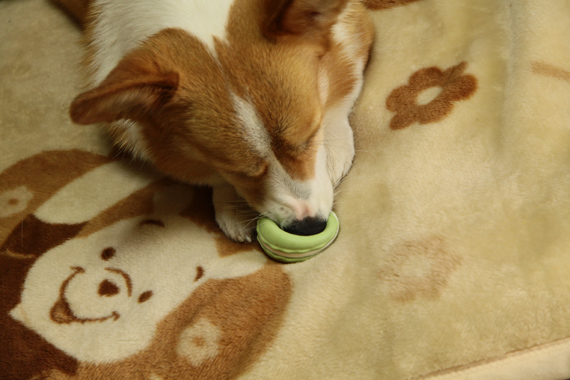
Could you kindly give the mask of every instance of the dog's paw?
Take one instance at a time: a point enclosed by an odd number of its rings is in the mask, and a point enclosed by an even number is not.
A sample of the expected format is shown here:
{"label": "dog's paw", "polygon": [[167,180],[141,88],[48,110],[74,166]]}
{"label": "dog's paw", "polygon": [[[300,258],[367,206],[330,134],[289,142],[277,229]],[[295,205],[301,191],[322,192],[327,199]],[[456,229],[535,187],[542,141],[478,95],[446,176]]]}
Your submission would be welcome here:
{"label": "dog's paw", "polygon": [[216,221],[226,236],[232,240],[243,243],[250,243],[253,241],[254,223],[247,219],[240,218],[237,212],[230,212],[226,211],[224,212],[216,212]]}
{"label": "dog's paw", "polygon": [[252,242],[256,224],[256,212],[248,206],[246,202],[235,192],[234,188],[229,185],[214,187],[213,192],[213,200],[214,204],[216,221],[219,226],[227,237],[237,242],[248,243]]}

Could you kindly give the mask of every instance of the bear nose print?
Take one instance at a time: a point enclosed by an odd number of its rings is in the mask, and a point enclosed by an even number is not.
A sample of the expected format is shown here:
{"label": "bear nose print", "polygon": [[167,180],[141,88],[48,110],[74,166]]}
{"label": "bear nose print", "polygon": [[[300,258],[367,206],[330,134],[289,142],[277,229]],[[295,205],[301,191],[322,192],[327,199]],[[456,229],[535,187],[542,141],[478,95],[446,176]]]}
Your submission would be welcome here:
{"label": "bear nose print", "polygon": [[106,279],[106,280],[102,281],[99,286],[98,293],[101,296],[111,297],[119,293],[119,288],[117,285]]}

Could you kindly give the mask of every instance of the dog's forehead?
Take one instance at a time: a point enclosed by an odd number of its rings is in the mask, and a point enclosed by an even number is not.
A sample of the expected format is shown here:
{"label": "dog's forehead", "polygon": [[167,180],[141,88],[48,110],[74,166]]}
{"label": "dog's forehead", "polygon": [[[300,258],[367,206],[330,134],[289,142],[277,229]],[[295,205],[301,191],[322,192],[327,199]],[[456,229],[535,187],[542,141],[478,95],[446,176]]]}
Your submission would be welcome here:
{"label": "dog's forehead", "polygon": [[240,42],[219,44],[217,48],[217,57],[223,70],[231,96],[234,109],[241,122],[247,121],[246,126],[249,132],[253,132],[254,140],[265,143],[265,149],[288,148],[296,149],[303,146],[311,136],[315,134],[321,125],[322,113],[317,84],[317,67],[309,53],[292,49],[283,49],[266,42],[244,45]]}
{"label": "dog's forehead", "polygon": [[[275,155],[280,162],[284,158],[290,164],[294,165],[297,153],[305,148],[309,139],[318,132],[321,122],[321,106],[318,91],[318,61],[315,53],[310,47],[291,44],[282,45],[267,40],[261,32],[259,25],[260,2],[235,0],[228,12],[224,36],[217,32],[210,41],[200,34],[195,34],[188,30],[172,29],[161,32],[160,38],[154,38],[154,47],[159,51],[158,58],[175,61],[173,69],[182,68],[180,82],[187,109],[183,116],[185,123],[189,124],[201,149],[207,148],[206,155],[219,161],[224,161],[225,166],[253,167],[265,161],[268,156]],[[311,177],[311,170],[294,170],[298,173],[308,172],[300,176]],[[215,130],[215,139],[210,133]]]}

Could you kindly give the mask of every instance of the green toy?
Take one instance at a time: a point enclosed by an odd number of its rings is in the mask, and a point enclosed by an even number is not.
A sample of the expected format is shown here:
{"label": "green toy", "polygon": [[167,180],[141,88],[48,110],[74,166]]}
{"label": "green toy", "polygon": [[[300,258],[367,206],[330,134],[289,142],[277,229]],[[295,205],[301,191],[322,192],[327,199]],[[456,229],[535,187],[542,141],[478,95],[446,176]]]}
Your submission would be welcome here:
{"label": "green toy", "polygon": [[257,238],[261,246],[268,256],[277,261],[288,263],[293,263],[307,260],[315,256],[332,244],[339,232],[339,220],[335,213],[331,212],[327,221],[327,225],[323,231],[315,235],[307,236],[303,236],[291,234],[281,229],[275,222],[268,218],[261,218],[257,224]]}

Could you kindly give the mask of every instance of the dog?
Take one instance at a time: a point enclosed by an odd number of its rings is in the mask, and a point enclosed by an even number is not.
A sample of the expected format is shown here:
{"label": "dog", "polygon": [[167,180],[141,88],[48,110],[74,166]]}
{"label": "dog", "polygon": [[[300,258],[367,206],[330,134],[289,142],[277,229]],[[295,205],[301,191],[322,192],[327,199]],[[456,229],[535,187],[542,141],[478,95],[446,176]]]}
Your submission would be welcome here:
{"label": "dog", "polygon": [[374,37],[373,25],[363,4],[356,0],[56,0],[83,24],[87,44],[86,63],[89,79],[88,90],[75,98],[70,107],[70,117],[77,124],[105,123],[106,131],[117,146],[146,161],[165,174],[186,183],[211,186],[217,224],[228,237],[238,242],[251,242],[256,215],[267,216],[287,232],[310,236],[324,230],[333,202],[334,189],[350,169],[355,152],[353,135],[348,118],[361,90],[364,73]]}

